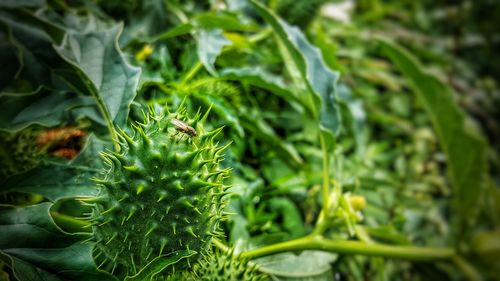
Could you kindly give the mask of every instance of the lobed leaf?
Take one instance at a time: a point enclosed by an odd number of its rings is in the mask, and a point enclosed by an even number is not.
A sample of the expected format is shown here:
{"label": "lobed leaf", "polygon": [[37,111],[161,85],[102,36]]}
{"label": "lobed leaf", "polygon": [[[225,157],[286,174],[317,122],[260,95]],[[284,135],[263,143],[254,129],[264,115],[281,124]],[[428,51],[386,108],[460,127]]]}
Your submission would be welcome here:
{"label": "lobed leaf", "polygon": [[340,112],[336,103],[337,96],[336,93],[336,83],[339,77],[338,73],[331,70],[325,65],[320,51],[310,43],[298,27],[292,27],[259,2],[252,0],[251,2],[259,13],[272,28],[278,38],[289,52],[299,71],[303,81],[306,83],[307,87],[316,100],[321,100],[321,106],[315,110],[319,113],[320,124],[326,129],[336,134],[340,133],[341,125]]}

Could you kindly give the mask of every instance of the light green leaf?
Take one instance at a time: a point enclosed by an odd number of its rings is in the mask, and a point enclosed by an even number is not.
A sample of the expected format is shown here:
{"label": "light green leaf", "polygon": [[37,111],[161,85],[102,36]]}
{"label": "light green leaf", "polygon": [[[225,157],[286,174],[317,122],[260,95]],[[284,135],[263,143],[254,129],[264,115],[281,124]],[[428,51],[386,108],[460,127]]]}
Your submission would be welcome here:
{"label": "light green leaf", "polygon": [[125,278],[125,281],[148,281],[153,280],[153,277],[172,265],[174,265],[181,260],[185,258],[188,258],[198,253],[195,251],[180,250],[182,251],[177,251],[166,255],[160,256],[154,259],[143,268],[140,272],[133,276],[129,276]]}
{"label": "light green leaf", "polygon": [[154,42],[168,39],[182,35],[189,34],[193,29],[193,25],[190,23],[183,23],[172,28],[165,32],[163,32],[155,36],[152,41],[154,41]]}
{"label": "light green leaf", "polygon": [[276,280],[315,281],[333,281],[333,275],[331,272],[331,264],[337,259],[337,255],[335,254],[319,251],[311,251],[307,250],[298,255],[290,252],[282,253],[256,259],[252,261],[259,265],[259,270],[272,275],[278,279]]}
{"label": "light green leaf", "polygon": [[336,83],[339,77],[338,73],[331,70],[325,65],[320,51],[310,43],[301,31],[296,27],[292,27],[282,20],[271,11],[257,1],[253,0],[251,2],[259,13],[272,28],[279,39],[284,45],[289,52],[301,75],[302,79],[306,84],[309,90],[314,96],[314,100],[321,100],[321,107],[315,111],[319,113],[320,125],[336,134],[340,132],[341,125],[340,114],[336,101]]}
{"label": "light green leaf", "polygon": [[130,66],[125,59],[118,46],[117,41],[122,29],[120,24],[109,29],[101,31],[92,31],[73,34],[67,34],[61,46],[55,47],[58,52],[70,65],[84,83],[85,88],[77,88],[76,90],[94,97],[104,114],[109,116],[114,123],[119,126],[125,126],[129,111],[130,105],[135,97],[140,75],[140,69]]}
{"label": "light green leaf", "polygon": [[197,15],[194,20],[196,26],[198,26],[206,29],[210,29],[219,28],[224,30],[237,31],[258,31],[258,27],[254,24],[242,22],[241,18],[238,18],[236,14],[226,13],[221,13],[208,12]]}
{"label": "light green leaf", "polygon": [[225,38],[221,29],[213,29],[209,30],[201,29],[198,34],[197,39],[197,53],[200,60],[203,65],[212,76],[217,76],[217,74],[214,65],[216,59],[221,52],[224,46],[231,44],[231,41]]}
{"label": "light green leaf", "polygon": [[477,203],[480,195],[484,188],[484,180],[487,172],[486,151],[485,141],[467,125],[464,115],[455,102],[453,91],[449,87],[423,68],[414,56],[396,44],[383,40],[378,40],[384,53],[389,57],[408,80],[410,85],[424,105],[431,119],[447,158],[448,172],[454,189],[455,203],[455,212],[461,215],[461,227],[463,231],[472,224],[479,210]]}

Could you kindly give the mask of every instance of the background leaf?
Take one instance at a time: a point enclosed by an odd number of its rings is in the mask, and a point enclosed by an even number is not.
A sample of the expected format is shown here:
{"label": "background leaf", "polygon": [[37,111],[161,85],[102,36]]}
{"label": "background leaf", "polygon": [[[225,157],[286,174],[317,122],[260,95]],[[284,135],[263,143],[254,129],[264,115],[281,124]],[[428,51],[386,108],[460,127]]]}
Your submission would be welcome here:
{"label": "background leaf", "polygon": [[100,173],[103,166],[97,154],[110,144],[97,140],[94,136],[90,136],[85,147],[78,157],[68,163],[62,162],[47,161],[32,169],[22,173],[13,176],[1,182],[2,192],[7,192],[12,191],[39,194],[54,202],[60,199],[77,197],[94,196],[98,194],[98,186],[90,179]]}
{"label": "background leaf", "polygon": [[221,29],[202,29],[198,31],[197,42],[197,53],[200,60],[203,65],[212,76],[217,76],[217,74],[214,65],[216,59],[221,52],[224,46],[231,44],[231,41],[225,38]]}
{"label": "background leaf", "polygon": [[445,84],[429,73],[420,65],[415,57],[396,44],[385,40],[378,40],[383,51],[394,63],[409,81],[412,88],[423,103],[432,120],[433,125],[439,137],[440,142],[447,157],[448,172],[454,188],[455,204],[455,211],[460,214],[462,223],[459,232],[467,232],[467,227],[473,224],[478,211],[477,205],[480,194],[484,191],[484,181],[487,170],[486,157],[486,145],[483,139],[468,126],[463,113],[455,103],[452,90]]}
{"label": "background leaf", "polygon": [[318,251],[311,251],[307,250],[302,252],[300,255],[296,255],[290,252],[282,253],[260,258],[254,260],[254,262],[258,264],[261,271],[268,273],[280,280],[287,280],[304,281],[308,280],[313,281],[334,281],[330,265],[332,263],[337,259],[337,255],[335,254]]}
{"label": "background leaf", "polygon": [[69,235],[62,232],[54,223],[49,214],[51,203],[42,203],[36,205],[25,207],[1,206],[0,219],[0,234],[9,233],[9,235],[0,235],[0,251],[3,261],[8,263],[17,278],[21,281],[27,281],[52,280],[56,281],[69,280],[117,280],[114,277],[97,269],[91,254],[92,245],[77,242],[88,236],[83,234],[75,235]]}
{"label": "background leaf", "polygon": [[336,101],[336,83],[339,77],[338,73],[331,70],[325,65],[320,51],[309,42],[301,31],[297,27],[293,27],[289,25],[264,6],[256,1],[252,0],[252,3],[259,13],[273,29],[275,33],[290,53],[292,58],[297,66],[301,75],[309,90],[317,99],[321,100],[321,105],[319,109],[320,124],[337,135],[340,131],[341,126],[340,117],[340,113]]}

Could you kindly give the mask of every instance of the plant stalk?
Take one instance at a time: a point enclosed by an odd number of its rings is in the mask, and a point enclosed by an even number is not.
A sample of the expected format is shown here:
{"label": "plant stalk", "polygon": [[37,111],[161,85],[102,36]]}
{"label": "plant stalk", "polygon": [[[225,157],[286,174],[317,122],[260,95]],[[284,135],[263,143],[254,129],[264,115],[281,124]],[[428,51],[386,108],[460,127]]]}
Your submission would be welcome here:
{"label": "plant stalk", "polygon": [[401,259],[413,261],[432,261],[437,260],[450,259],[455,256],[455,251],[450,248],[437,248],[406,246],[400,246],[376,244],[369,244],[358,241],[340,241],[328,240],[321,236],[309,236],[297,239],[263,247],[245,252],[240,256],[252,259],[273,254],[290,251],[309,250],[318,250],[331,252],[335,253],[344,254],[372,256]]}

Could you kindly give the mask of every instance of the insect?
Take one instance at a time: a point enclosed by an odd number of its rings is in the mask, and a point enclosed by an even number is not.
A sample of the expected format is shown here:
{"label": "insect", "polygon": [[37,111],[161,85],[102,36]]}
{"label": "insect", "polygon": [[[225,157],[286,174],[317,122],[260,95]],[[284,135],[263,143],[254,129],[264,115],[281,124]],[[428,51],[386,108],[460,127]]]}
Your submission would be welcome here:
{"label": "insect", "polygon": [[182,132],[191,136],[197,136],[197,134],[196,130],[192,127],[181,121],[177,119],[173,118],[171,121],[171,122],[175,127],[178,131]]}

